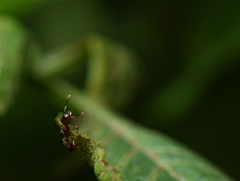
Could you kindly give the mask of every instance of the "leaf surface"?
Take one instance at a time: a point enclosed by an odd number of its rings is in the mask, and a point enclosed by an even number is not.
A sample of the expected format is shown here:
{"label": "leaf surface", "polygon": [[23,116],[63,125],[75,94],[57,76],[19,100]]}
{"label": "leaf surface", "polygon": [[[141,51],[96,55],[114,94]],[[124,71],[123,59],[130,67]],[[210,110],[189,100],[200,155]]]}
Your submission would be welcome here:
{"label": "leaf surface", "polygon": [[[193,181],[197,180],[212,181],[230,181],[231,179],[219,170],[215,168],[215,166],[197,154],[191,151],[182,145],[165,135],[152,130],[147,129],[123,117],[104,107],[77,89],[68,84],[61,81],[55,81],[48,84],[50,89],[63,98],[69,93],[73,95],[70,104],[76,108],[85,112],[85,121],[78,122],[80,127],[79,132],[84,135],[88,135],[93,140],[98,140],[106,151],[106,155],[105,159],[116,167],[116,170],[122,173],[123,180],[130,181],[157,180],[155,181],[164,180],[168,181],[170,180]],[[106,170],[102,170],[102,172],[107,172]]]}

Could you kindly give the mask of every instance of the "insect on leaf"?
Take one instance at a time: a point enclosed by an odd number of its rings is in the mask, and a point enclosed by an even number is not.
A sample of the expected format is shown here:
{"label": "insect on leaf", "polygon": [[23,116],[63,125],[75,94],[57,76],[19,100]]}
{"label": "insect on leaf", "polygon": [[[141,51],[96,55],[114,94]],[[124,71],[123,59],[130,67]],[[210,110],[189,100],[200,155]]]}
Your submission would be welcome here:
{"label": "insect on leaf", "polygon": [[[104,149],[100,147],[100,143],[97,141],[91,141],[89,137],[85,135],[78,134],[75,138],[76,145],[78,146],[78,150],[80,150],[84,156],[84,158],[94,170],[94,172],[98,180],[121,181],[122,181],[122,177],[121,173],[117,172],[114,166],[110,164],[105,160],[104,159],[105,155],[105,151]],[[61,119],[63,115],[63,113],[59,113],[57,117],[56,116],[56,121],[59,126],[62,126]]]}
{"label": "insect on leaf", "polygon": [[[93,140],[98,140],[106,151],[106,159],[109,163],[114,165],[117,171],[121,172],[123,180],[128,181],[157,181],[161,180],[168,181],[222,181],[231,181],[231,179],[217,168],[211,163],[189,149],[165,135],[153,130],[145,128],[119,115],[99,104],[95,101],[79,90],[64,82],[60,81],[56,81],[48,86],[62,97],[66,96],[68,92],[71,92],[74,98],[72,98],[71,103],[74,107],[85,112],[84,121],[79,122],[79,133],[88,135]],[[96,150],[101,150],[97,145],[95,152],[91,153],[97,157],[96,161],[101,160],[104,156],[105,152],[98,151]],[[87,137],[80,136],[76,144],[82,146],[82,144],[88,145]],[[105,166],[102,170],[94,166],[95,175],[100,170],[106,174]],[[85,153],[87,160],[91,160],[87,156],[89,154]],[[91,147],[87,146],[90,153]]]}

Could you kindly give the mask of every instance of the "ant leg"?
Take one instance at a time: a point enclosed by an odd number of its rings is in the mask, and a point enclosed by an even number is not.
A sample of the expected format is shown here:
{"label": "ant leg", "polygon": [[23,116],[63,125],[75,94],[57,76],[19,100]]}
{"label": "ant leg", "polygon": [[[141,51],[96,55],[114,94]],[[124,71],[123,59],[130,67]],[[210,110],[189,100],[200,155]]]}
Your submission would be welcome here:
{"label": "ant leg", "polygon": [[73,137],[72,140],[72,144],[77,150],[77,148],[81,148],[81,146],[77,145],[76,145],[75,141],[75,137]]}
{"label": "ant leg", "polygon": [[76,130],[76,133],[78,133],[79,126],[72,126],[74,127],[69,130]]}
{"label": "ant leg", "polygon": [[70,93],[67,98],[67,100],[66,104],[64,108],[64,113],[65,113],[67,108],[68,102],[71,96]]}
{"label": "ant leg", "polygon": [[75,135],[74,137],[73,133],[71,133],[70,136],[72,139],[72,145],[76,146],[75,145]]}
{"label": "ant leg", "polygon": [[64,145],[66,146],[68,143],[68,137],[64,137],[62,140]]}
{"label": "ant leg", "polygon": [[72,141],[72,144],[75,150],[77,150],[77,148],[81,148],[81,146],[75,144],[75,136]]}
{"label": "ant leg", "polygon": [[73,138],[72,143],[74,146],[75,144],[75,138]]}
{"label": "ant leg", "polygon": [[84,112],[80,112],[82,113],[78,113],[77,115],[71,117],[72,119],[78,117],[76,116],[84,115]]}

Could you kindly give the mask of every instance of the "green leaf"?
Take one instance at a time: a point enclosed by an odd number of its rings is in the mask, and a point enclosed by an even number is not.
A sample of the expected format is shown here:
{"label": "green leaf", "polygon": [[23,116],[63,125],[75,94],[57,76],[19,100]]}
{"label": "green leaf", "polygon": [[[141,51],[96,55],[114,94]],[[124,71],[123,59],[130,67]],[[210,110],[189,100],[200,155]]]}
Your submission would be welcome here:
{"label": "green leaf", "polygon": [[76,67],[86,68],[86,74],[82,77],[77,74],[79,80],[84,79],[85,84],[84,89],[88,94],[105,105],[111,105],[112,107],[119,108],[124,107],[131,99],[132,95],[138,86],[140,81],[140,75],[141,67],[139,64],[138,60],[134,54],[124,46],[118,42],[112,41],[98,35],[90,34],[92,35],[85,36],[75,43],[59,50],[51,52],[35,63],[33,71],[34,75],[39,79],[47,79],[68,73],[77,69]]}
{"label": "green leaf", "polygon": [[0,115],[6,112],[10,106],[13,102],[20,85],[20,81],[24,68],[24,60],[26,57],[27,40],[28,40],[26,32],[20,24],[15,20],[8,17],[1,16],[0,19]]}
{"label": "green leaf", "polygon": [[[172,180],[191,181],[199,180],[210,181],[230,181],[231,179],[215,167],[214,165],[207,161],[197,154],[191,151],[182,145],[165,135],[153,130],[147,129],[125,118],[102,106],[82,92],[68,84],[62,81],[55,81],[57,80],[49,82],[48,87],[58,95],[65,100],[66,96],[71,93],[72,97],[70,102],[68,103],[77,109],[85,111],[84,121],[79,122],[80,127],[79,132],[83,135],[88,135],[93,140],[98,140],[102,145],[106,151],[106,155],[105,159],[111,164],[115,166],[117,171],[121,172],[123,180],[139,180],[137,181],[146,180],[156,181],[163,180],[168,181]],[[104,168],[102,172],[108,172]],[[78,142],[77,144],[83,144]]]}

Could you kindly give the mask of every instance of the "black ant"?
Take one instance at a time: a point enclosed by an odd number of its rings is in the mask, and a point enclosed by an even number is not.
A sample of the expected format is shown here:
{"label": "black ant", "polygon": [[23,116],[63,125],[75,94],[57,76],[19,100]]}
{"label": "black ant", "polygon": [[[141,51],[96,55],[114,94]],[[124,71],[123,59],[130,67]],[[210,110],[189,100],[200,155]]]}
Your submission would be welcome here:
{"label": "black ant", "polygon": [[[78,115],[73,116],[73,112],[72,111],[68,111],[66,112],[67,107],[69,99],[70,99],[71,95],[69,94],[67,98],[67,100],[66,104],[64,108],[64,113],[61,119],[61,123],[64,125],[62,125],[60,133],[63,133],[65,137],[64,136],[63,141],[62,139],[64,145],[67,149],[67,150],[71,151],[75,151],[77,150],[77,146],[75,144],[75,138],[73,134],[70,130],[76,130],[77,133],[79,126],[76,126],[70,129],[70,123],[71,119],[76,118],[76,117],[84,114],[83,112],[76,114]],[[71,142],[69,142],[69,137],[71,137],[73,141]]]}

